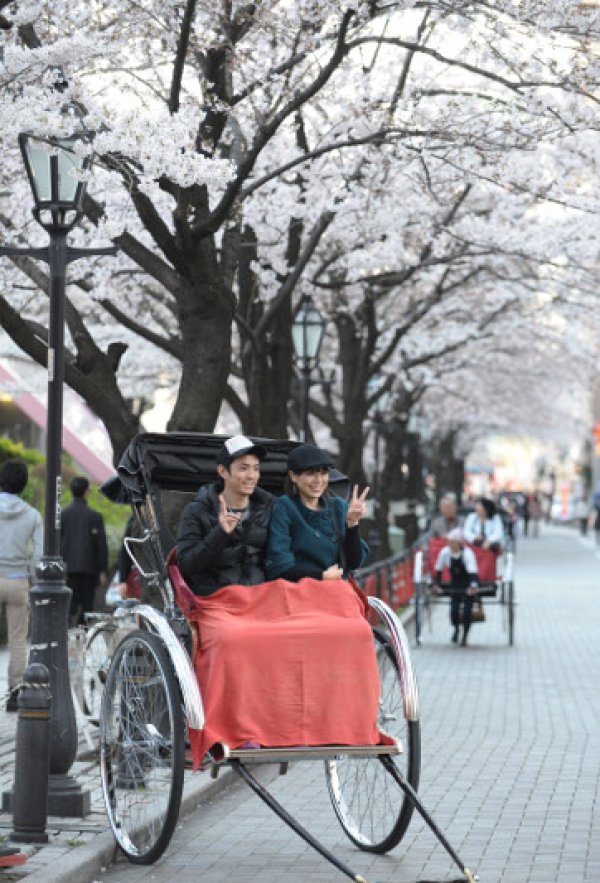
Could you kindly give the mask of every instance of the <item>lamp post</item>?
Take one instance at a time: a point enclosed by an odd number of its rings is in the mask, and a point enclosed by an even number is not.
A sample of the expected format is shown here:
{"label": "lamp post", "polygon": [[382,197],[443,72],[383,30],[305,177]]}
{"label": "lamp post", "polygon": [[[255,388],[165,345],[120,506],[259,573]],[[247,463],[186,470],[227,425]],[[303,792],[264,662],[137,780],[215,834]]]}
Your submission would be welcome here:
{"label": "lamp post", "polygon": [[384,419],[391,397],[391,390],[388,384],[388,379],[385,375],[374,374],[367,383],[367,395],[370,400],[376,395],[371,411],[371,415],[374,432],[374,470],[372,479],[374,532],[371,543],[375,557],[381,545],[379,532],[380,528],[379,519],[380,510],[379,491],[380,455],[380,440]]}
{"label": "lamp post", "polygon": [[309,435],[309,399],[312,369],[316,367],[323,338],[326,322],[315,306],[310,296],[304,296],[301,301],[292,324],[292,338],[296,360],[299,362],[302,379],[302,400],[301,404],[302,426],[302,441],[307,442]]}
{"label": "lamp post", "polygon": [[31,646],[29,663],[43,663],[49,671],[52,702],[51,714],[48,801],[48,814],[60,816],[83,816],[90,812],[90,792],[83,790],[69,772],[77,752],[77,731],[68,668],[68,617],[71,591],[66,584],[66,569],[60,553],[62,423],[63,417],[64,337],[66,270],[68,263],[83,257],[116,253],[116,248],[87,249],[71,248],[67,243],[67,234],[81,218],[86,186],[84,176],[92,160],[74,152],[73,147],[86,133],[81,129],[73,137],[57,139],[42,138],[28,133],[19,135],[19,144],[34,198],[33,216],[49,235],[48,246],[40,248],[1,247],[0,255],[35,258],[47,262],[49,269],[48,384],[46,443],[45,517],[43,555],[37,568],[37,583],[30,591],[31,617]]}

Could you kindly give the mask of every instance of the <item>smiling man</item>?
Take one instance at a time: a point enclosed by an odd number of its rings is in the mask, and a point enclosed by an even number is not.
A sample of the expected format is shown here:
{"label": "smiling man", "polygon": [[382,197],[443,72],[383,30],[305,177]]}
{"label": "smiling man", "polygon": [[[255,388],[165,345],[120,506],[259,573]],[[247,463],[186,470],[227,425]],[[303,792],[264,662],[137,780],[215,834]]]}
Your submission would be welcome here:
{"label": "smiling man", "polygon": [[254,585],[264,582],[264,554],[273,499],[271,495],[257,486],[260,475],[260,463],[266,456],[266,449],[244,436],[238,435],[227,440],[219,451],[217,458],[218,481],[200,488],[195,499],[183,511],[177,536],[177,559],[179,568],[185,580],[195,594],[206,596],[226,585]]}

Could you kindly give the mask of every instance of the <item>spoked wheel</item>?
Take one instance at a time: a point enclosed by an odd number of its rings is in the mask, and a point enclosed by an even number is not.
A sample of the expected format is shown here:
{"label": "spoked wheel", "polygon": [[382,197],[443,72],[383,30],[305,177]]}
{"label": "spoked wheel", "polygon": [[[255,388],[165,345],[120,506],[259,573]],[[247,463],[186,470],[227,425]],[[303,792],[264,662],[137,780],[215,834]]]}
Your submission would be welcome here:
{"label": "spoked wheel", "polygon": [[130,861],[139,864],[149,864],[157,860],[168,846],[178,817],[183,784],[185,743],[184,718],[179,688],[170,657],[164,645],[156,635],[145,631],[134,631],[125,637],[116,650],[109,671],[102,701],[100,733],[100,747],[102,786],[110,824],[119,845]]}
{"label": "spoked wheel", "polygon": [[94,627],[88,632],[82,658],[82,676],[83,710],[93,724],[98,724],[100,719],[100,712],[102,696],[108,673],[110,662],[110,649],[115,630],[102,622]]}
{"label": "spoked wheel", "polygon": [[[362,850],[377,853],[385,853],[397,845],[403,837],[413,812],[413,805],[378,759],[341,757],[325,762],[327,781],[331,800],[339,821],[350,840]],[[404,715],[402,691],[398,665],[388,631],[384,623],[380,620],[373,629],[381,686],[378,727],[401,742],[404,751],[394,760],[402,776],[417,790],[420,772],[420,729],[418,721],[407,721]]]}

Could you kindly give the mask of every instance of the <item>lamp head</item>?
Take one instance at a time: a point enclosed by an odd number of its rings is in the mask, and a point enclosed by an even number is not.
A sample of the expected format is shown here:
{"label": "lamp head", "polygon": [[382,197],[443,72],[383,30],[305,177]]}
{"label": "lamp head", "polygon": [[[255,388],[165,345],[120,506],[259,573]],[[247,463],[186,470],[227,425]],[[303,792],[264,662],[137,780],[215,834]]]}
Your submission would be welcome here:
{"label": "lamp head", "polygon": [[296,359],[315,364],[317,362],[323,338],[326,322],[315,306],[310,296],[304,296],[296,313],[292,326],[292,338]]}
{"label": "lamp head", "polygon": [[33,212],[36,219],[45,229],[69,231],[81,216],[83,201],[86,189],[85,172],[91,164],[91,156],[80,156],[74,149],[76,144],[90,135],[81,124],[81,114],[74,105],[70,105],[65,109],[78,123],[77,129],[71,136],[54,138],[41,136],[28,132],[19,134],[19,144],[28,176],[35,204]]}

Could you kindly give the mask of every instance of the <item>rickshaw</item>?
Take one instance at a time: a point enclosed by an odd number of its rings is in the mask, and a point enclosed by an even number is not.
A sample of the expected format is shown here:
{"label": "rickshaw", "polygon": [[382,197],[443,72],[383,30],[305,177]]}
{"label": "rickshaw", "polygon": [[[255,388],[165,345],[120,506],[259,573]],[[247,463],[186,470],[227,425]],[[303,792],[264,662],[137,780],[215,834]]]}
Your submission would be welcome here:
{"label": "rickshaw", "polygon": [[[480,582],[476,597],[476,604],[474,611],[473,623],[485,621],[484,609],[489,604],[501,605],[503,616],[503,625],[507,635],[509,647],[514,645],[515,606],[514,579],[514,553],[510,544],[500,553],[466,543],[472,549],[476,558]],[[443,538],[433,537],[415,552],[413,574],[415,590],[414,602],[415,608],[415,638],[417,645],[421,644],[424,625],[427,619],[431,631],[431,607],[436,604],[449,602],[450,590],[442,586],[443,592],[441,596],[436,594],[433,589],[436,563],[439,553],[447,541]]]}
{"label": "rickshaw", "polygon": [[[202,699],[192,660],[198,644],[185,614],[187,599],[170,553],[176,543],[170,525],[177,524],[180,511],[202,484],[215,479],[216,454],[226,438],[207,434],[177,433],[144,433],[133,438],[118,467],[118,475],[103,485],[103,493],[114,501],[131,504],[137,520],[137,529],[124,542],[143,578],[146,592],[160,598],[160,605],[139,602],[134,609],[137,628],[127,631],[115,650],[104,680],[99,729],[101,780],[109,822],[120,849],[132,863],[153,864],[168,846],[178,817],[186,764],[186,733],[204,726]],[[332,806],[345,833],[360,850],[385,854],[400,842],[416,807],[468,880],[475,880],[432,820],[416,794],[420,773],[419,695],[403,627],[394,612],[378,598],[369,597],[368,612],[380,681],[379,726],[394,738],[391,745],[326,745],[285,748],[242,747],[207,753],[200,768],[215,777],[222,766],[230,766],[277,815],[336,868],[355,881],[365,881],[328,850],[278,803],[274,796],[258,781],[249,766],[264,763],[276,764],[283,773],[290,762],[322,761]],[[274,494],[282,494],[288,454],[295,442],[255,438],[269,453],[261,465],[260,486]]]}

